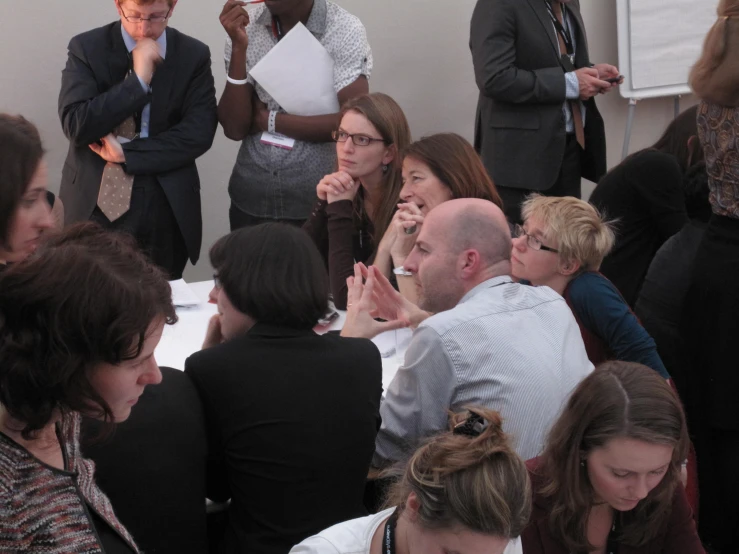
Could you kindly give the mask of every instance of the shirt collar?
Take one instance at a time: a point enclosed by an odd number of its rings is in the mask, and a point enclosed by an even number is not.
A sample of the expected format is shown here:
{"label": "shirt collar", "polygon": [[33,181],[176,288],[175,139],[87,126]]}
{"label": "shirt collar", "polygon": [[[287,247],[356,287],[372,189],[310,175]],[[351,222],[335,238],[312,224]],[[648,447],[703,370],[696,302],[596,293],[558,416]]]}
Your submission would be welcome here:
{"label": "shirt collar", "polygon": [[[129,53],[135,48],[136,44],[135,40],[125,29],[121,24],[121,31],[124,43]],[[165,27],[165,31],[161,35],[156,41],[160,48],[162,59],[166,58],[167,42],[166,35],[167,35]]]}
{"label": "shirt collar", "polygon": [[469,300],[486,289],[506,284],[512,283],[512,278],[508,275],[504,275],[502,276],[498,276],[487,280],[479,284],[465,294],[458,304],[461,304]]}
{"label": "shirt collar", "polygon": [[[308,30],[315,35],[321,35],[325,33],[327,25],[327,13],[328,11],[327,0],[314,0],[312,11],[305,25]],[[266,5],[256,21],[258,25],[272,26],[272,17]]]}

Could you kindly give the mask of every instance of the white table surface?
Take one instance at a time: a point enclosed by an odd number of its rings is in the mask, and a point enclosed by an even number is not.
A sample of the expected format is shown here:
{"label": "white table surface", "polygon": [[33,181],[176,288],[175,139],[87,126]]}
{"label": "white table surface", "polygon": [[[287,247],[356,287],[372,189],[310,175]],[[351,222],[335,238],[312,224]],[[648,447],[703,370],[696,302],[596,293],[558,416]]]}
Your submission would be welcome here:
{"label": "white table surface", "polygon": [[[189,283],[190,288],[201,301],[197,306],[177,308],[178,322],[174,325],[166,325],[160,342],[155,352],[155,357],[159,365],[183,370],[187,357],[200,350],[210,317],[217,313],[217,307],[213,304],[208,303],[208,295],[213,286],[213,280]],[[385,351],[383,359],[383,389],[387,389],[401,363],[403,355],[411,334],[410,330],[400,330],[382,334],[374,340],[381,352]],[[339,316],[329,327],[317,329],[319,333],[342,328],[347,312],[338,310]],[[401,354],[391,353],[394,345]]]}

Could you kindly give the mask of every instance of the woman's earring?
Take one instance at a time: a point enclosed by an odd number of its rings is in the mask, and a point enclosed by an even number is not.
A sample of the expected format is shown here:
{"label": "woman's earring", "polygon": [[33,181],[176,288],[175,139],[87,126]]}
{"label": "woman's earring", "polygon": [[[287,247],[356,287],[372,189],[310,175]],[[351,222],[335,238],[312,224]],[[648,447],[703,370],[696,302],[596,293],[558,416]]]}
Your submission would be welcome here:
{"label": "woman's earring", "polygon": [[385,164],[382,165],[382,170],[383,174],[385,174],[387,173],[389,169],[389,165]]}
{"label": "woman's earring", "polygon": [[586,461],[582,460],[580,462],[581,467],[585,467],[585,462]]}

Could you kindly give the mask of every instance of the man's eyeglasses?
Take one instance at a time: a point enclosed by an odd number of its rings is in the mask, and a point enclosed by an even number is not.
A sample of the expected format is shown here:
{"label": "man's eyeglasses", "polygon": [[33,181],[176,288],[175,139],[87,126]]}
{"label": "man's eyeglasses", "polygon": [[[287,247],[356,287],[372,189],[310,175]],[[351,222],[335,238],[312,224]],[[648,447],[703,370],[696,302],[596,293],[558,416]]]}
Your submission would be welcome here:
{"label": "man's eyeglasses", "polygon": [[521,225],[516,224],[513,229],[513,234],[514,238],[518,238],[524,236],[527,238],[527,246],[535,250],[541,250],[556,253],[560,252],[556,249],[546,246],[536,237],[527,233]]}
{"label": "man's eyeglasses", "polygon": [[342,130],[332,131],[332,137],[334,141],[343,143],[350,139],[355,146],[367,146],[374,142],[387,142],[383,139],[370,137],[363,134],[350,134]]}
{"label": "man's eyeglasses", "polygon": [[126,16],[121,7],[121,13],[126,21],[133,24],[137,24],[145,22],[148,22],[153,25],[162,23],[166,22],[169,18],[172,8],[169,9],[166,15],[153,15],[149,18],[145,18],[138,16]]}
{"label": "man's eyeglasses", "polygon": [[213,274],[213,277],[214,287],[219,289],[222,288],[222,283],[218,275],[219,274]]}

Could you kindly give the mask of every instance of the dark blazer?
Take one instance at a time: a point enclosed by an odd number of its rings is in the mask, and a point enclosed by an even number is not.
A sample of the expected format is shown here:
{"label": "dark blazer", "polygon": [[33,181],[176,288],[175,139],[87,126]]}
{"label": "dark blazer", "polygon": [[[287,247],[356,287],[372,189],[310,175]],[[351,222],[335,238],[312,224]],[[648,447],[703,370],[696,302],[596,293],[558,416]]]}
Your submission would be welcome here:
{"label": "dark blazer", "polygon": [[[619,545],[618,554],[705,554],[697,532],[692,512],[688,504],[685,491],[682,486],[678,486],[674,495],[670,515],[654,539],[642,547],[631,547]],[[549,524],[549,516],[552,506],[550,500],[537,493],[545,483],[545,479],[540,473],[540,460],[536,458],[526,462],[532,486],[533,501],[531,517],[521,536],[523,551],[527,554],[572,554],[552,534]]]}
{"label": "dark blazer", "polygon": [[89,145],[114,130],[123,121],[151,102],[151,116],[149,138],[132,141],[123,145],[126,159],[126,171],[136,176],[154,175],[166,194],[185,241],[191,261],[195,264],[199,256],[202,237],[200,183],[195,160],[211,147],[217,125],[215,90],[209,49],[206,45],[172,28],[166,28],[167,48],[166,58],[157,68],[151,83],[151,94],[145,92],[135,74],[128,74],[129,55],[122,37],[120,21],[76,36],[70,41],[67,64],[63,72],[58,107],[64,133],[70,140],[69,152],[63,169],[60,195],[65,205],[66,223],[88,220],[95,208],[105,161],[89,149]]}
{"label": "dark blazer", "polygon": [[117,425],[111,437],[101,440],[96,438],[100,430],[100,423],[90,419],[83,419],[82,450],[84,455],[96,463],[95,481],[110,499],[117,516],[133,536],[142,552],[146,554],[200,554],[207,551],[205,496],[207,445],[204,417],[198,394],[190,379],[180,370],[163,367],[161,384],[147,386],[127,421]]}
{"label": "dark blazer", "polygon": [[[477,109],[475,131],[475,146],[496,185],[534,190],[545,190],[553,186],[558,176],[565,150],[565,121],[562,109],[566,93],[565,73],[558,50],[558,40],[544,0],[478,0],[472,16],[470,42],[476,81],[480,92]],[[585,137],[586,149],[582,159],[582,176],[596,182],[606,171],[604,124],[593,100],[586,101]],[[567,3],[567,10],[574,18],[576,50],[575,67],[580,68],[590,66],[586,36],[578,0]]]}
{"label": "dark blazer", "polygon": [[229,524],[219,550],[224,553],[286,554],[292,546],[334,524],[366,514],[363,504],[364,487],[380,422],[379,410],[382,387],[382,362],[376,346],[370,340],[346,338],[331,334],[320,336],[309,330],[297,330],[258,323],[245,335],[193,355],[186,361],[185,370],[199,390],[205,411],[209,440],[208,497],[219,502],[231,498]]}

